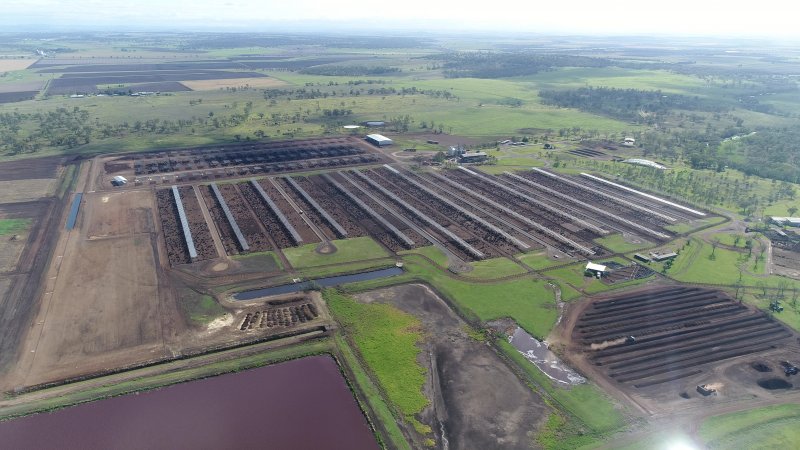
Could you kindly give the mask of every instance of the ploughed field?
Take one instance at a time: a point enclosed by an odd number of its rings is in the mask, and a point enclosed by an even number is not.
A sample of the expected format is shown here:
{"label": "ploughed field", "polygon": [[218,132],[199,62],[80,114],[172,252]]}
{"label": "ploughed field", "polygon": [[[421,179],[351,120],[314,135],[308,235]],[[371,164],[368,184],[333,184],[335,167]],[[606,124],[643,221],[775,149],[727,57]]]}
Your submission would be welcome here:
{"label": "ploughed field", "polygon": [[573,342],[582,348],[590,363],[615,382],[636,388],[645,388],[696,375],[709,371],[716,364],[729,359],[770,350],[789,342],[792,333],[778,322],[771,319],[761,311],[753,310],[732,299],[723,292],[693,287],[670,287],[666,288],[642,290],[596,301],[583,311],[573,330]]}

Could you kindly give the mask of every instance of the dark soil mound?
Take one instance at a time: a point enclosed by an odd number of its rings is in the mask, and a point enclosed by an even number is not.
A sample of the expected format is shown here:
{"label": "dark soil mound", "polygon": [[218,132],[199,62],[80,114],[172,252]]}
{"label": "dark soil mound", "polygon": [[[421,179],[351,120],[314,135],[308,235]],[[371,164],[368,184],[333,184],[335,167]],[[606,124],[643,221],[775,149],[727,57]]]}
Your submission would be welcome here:
{"label": "dark soil mound", "polygon": [[755,370],[759,372],[772,372],[773,369],[768,365],[764,363],[760,362],[755,362],[751,364],[751,367]]}
{"label": "dark soil mound", "polygon": [[770,378],[772,379],[760,380],[756,383],[761,387],[770,390],[785,389],[790,389],[793,385],[787,381],[779,378]]}

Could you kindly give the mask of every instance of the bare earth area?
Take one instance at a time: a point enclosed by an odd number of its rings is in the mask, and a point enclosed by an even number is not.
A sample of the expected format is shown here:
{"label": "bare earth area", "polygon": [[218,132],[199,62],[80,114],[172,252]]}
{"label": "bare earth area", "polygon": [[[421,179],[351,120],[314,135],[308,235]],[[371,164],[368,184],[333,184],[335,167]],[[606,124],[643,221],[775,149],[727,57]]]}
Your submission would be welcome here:
{"label": "bare earth area", "polygon": [[[358,295],[358,301],[388,303],[420,319],[424,328],[425,342],[419,361],[428,370],[429,378],[424,388],[427,397],[434,400],[422,414],[423,421],[432,427],[438,436],[437,442],[447,441],[449,449],[534,449],[536,432],[546,419],[548,410],[543,400],[528,388],[487,345],[472,338],[466,332],[467,326],[436,293],[426,286],[411,284],[373,291]],[[445,436],[441,440],[442,429]]]}
{"label": "bare earth area", "polygon": [[223,79],[201,80],[192,80],[182,81],[181,83],[190,89],[196,91],[211,90],[246,87],[255,88],[273,88],[288,85],[283,81],[272,78],[238,78],[236,79]]}

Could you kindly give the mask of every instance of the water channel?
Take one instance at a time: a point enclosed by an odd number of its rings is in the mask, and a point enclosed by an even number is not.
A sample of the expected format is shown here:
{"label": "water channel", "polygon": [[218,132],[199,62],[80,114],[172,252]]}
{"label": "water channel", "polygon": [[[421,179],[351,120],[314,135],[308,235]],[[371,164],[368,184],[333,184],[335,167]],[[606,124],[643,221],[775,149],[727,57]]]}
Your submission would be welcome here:
{"label": "water channel", "polygon": [[398,267],[392,267],[384,269],[347,275],[343,275],[323,278],[261,289],[240,292],[233,295],[234,300],[245,301],[270,296],[304,291],[316,286],[323,287],[330,287],[343,284],[355,282],[372,280],[399,275],[403,273],[403,269]]}

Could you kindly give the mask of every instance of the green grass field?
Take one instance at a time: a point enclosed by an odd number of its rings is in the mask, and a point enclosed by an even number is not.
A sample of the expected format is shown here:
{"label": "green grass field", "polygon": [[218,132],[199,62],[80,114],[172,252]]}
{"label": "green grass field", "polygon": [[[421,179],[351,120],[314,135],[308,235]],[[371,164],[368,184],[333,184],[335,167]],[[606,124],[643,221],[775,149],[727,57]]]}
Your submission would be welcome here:
{"label": "green grass field", "polygon": [[525,273],[525,269],[508,258],[500,257],[487,260],[473,262],[469,264],[473,267],[472,271],[464,273],[463,276],[470,278],[483,279],[493,279],[513,275],[517,275]]}
{"label": "green grass field", "polygon": [[388,252],[384,249],[370,237],[362,237],[332,241],[332,244],[337,248],[336,252],[329,254],[321,254],[316,252],[316,249],[319,244],[309,244],[298,247],[288,248],[282,251],[292,266],[296,268],[303,268],[331,264],[337,264],[368,259],[381,258],[390,256]]}
{"label": "green grass field", "polygon": [[643,240],[639,243],[635,243],[627,242],[621,234],[615,233],[602,238],[595,239],[594,242],[616,253],[626,253],[643,248],[652,247],[654,244],[648,241]]}
{"label": "green grass field", "polygon": [[564,264],[565,260],[550,258],[546,252],[536,252],[538,253],[519,254],[515,255],[518,259],[530,267],[535,270],[545,269],[554,266]]}
{"label": "green grass field", "polygon": [[418,346],[422,339],[420,320],[388,304],[361,304],[335,290],[324,290],[323,296],[334,316],[354,342],[358,351],[382,387],[390,402],[398,408],[409,422],[419,429],[421,425],[415,417],[430,403],[422,391],[427,371],[417,363],[417,357],[421,350]]}
{"label": "green grass field", "polygon": [[795,448],[800,440],[800,404],[785,404],[711,417],[703,422],[698,433],[709,449],[726,449],[730,450],[741,449],[784,449]]}
{"label": "green grass field", "polygon": [[448,258],[437,246],[430,246],[422,247],[410,250],[401,251],[398,253],[402,255],[415,254],[420,254],[430,259],[440,266],[444,267],[448,267]]}
{"label": "green grass field", "polygon": [[187,320],[197,325],[206,325],[226,313],[226,311],[212,296],[201,294],[188,288],[184,288],[179,291],[178,303]]}
{"label": "green grass field", "polygon": [[376,420],[387,429],[387,438],[395,448],[402,450],[412,450],[403,435],[391,410],[378,389],[363,368],[353,351],[344,339],[340,335],[333,338],[340,355],[353,374],[353,379],[349,380],[356,385],[366,398],[364,399],[376,416]]}
{"label": "green grass field", "polygon": [[7,236],[17,234],[28,230],[32,222],[32,219],[0,219],[0,236]]}

